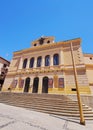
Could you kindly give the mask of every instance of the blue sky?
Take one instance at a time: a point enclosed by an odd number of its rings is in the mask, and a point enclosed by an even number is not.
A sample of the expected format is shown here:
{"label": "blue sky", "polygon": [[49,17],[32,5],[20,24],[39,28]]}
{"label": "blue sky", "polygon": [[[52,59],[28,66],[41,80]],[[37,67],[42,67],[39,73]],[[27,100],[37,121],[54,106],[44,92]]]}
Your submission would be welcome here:
{"label": "blue sky", "polygon": [[31,46],[31,41],[32,41],[42,36],[42,35],[47,36],[55,36],[55,41],[62,41],[76,38],[80,37],[82,40],[82,48],[84,53],[93,53],[93,0],[0,0],[0,56],[1,56],[8,60],[11,60],[13,52],[16,51],[23,49],[28,48]]}

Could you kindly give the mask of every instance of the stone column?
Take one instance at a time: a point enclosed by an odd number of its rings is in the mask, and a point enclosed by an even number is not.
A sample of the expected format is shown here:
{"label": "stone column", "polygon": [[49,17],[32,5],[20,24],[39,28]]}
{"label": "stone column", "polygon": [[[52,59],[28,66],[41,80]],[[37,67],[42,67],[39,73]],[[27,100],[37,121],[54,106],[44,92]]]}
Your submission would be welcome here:
{"label": "stone column", "polygon": [[38,89],[38,93],[42,93],[42,77],[39,77],[39,84]]}
{"label": "stone column", "polygon": [[31,76],[30,83],[30,87],[29,92],[32,93],[33,87],[33,82],[34,78],[32,77]]}

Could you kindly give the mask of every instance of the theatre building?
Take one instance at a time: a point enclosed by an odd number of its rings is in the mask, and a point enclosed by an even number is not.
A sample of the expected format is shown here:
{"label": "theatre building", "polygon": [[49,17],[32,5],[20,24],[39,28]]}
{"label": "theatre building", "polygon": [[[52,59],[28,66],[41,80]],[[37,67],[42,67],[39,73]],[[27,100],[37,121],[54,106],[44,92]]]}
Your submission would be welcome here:
{"label": "theatre building", "polygon": [[[32,42],[32,44],[30,48],[14,52],[13,55],[9,69],[3,86],[2,91],[21,92],[35,93],[64,94],[75,94],[76,90],[74,74],[72,60],[73,62],[72,56],[73,56],[77,72],[77,76],[79,89],[81,94],[91,94],[93,90],[93,63],[93,55],[89,55],[85,54],[85,56],[82,52],[81,45],[81,40],[80,38],[64,41],[56,42],[54,41],[54,37],[42,37]],[[90,74],[91,72],[91,76],[90,78]]]}

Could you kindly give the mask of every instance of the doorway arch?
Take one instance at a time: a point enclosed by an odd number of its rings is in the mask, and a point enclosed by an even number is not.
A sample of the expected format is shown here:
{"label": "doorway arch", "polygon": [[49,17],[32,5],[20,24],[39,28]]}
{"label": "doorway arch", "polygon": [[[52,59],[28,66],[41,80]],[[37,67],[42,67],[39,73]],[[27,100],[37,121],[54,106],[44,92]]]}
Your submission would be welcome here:
{"label": "doorway arch", "polygon": [[32,93],[37,93],[38,91],[39,78],[37,77],[35,78],[34,79],[33,85],[33,89]]}
{"label": "doorway arch", "polygon": [[25,83],[24,92],[28,92],[29,91],[30,83],[30,78],[28,76],[25,81]]}
{"label": "doorway arch", "polygon": [[43,78],[42,89],[42,93],[48,93],[48,77],[46,76],[44,77]]}

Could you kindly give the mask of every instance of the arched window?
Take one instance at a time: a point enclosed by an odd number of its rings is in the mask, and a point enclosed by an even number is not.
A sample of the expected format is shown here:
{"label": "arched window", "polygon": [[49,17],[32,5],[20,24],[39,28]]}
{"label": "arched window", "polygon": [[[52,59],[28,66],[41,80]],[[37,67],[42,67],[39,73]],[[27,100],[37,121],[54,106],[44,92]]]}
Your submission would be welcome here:
{"label": "arched window", "polygon": [[45,66],[50,66],[50,56],[48,54],[45,58]]}
{"label": "arched window", "polygon": [[59,65],[59,55],[58,54],[54,54],[53,59],[53,65]]}
{"label": "arched window", "polygon": [[34,64],[34,57],[30,59],[30,61],[29,68],[33,68]]}
{"label": "arched window", "polygon": [[40,55],[37,59],[37,67],[41,67],[42,59],[42,57]]}
{"label": "arched window", "polygon": [[26,68],[27,63],[27,59],[28,58],[24,59],[23,64],[23,68]]}

